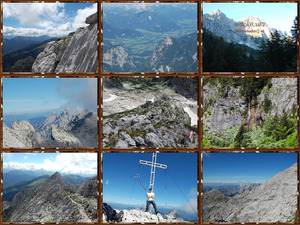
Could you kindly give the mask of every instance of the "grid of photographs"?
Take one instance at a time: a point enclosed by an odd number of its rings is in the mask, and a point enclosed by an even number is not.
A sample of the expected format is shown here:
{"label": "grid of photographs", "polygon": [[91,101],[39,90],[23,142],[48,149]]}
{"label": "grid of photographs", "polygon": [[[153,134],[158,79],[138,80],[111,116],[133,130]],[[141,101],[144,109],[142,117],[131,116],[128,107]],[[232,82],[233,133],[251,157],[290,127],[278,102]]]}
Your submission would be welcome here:
{"label": "grid of photographs", "polygon": [[54,2],[49,0],[32,2],[26,0],[21,2],[1,1],[0,40],[1,109],[0,138],[1,157],[0,178],[0,224],[107,224],[111,223],[132,224],[274,224],[299,224],[300,185],[299,178],[299,85],[299,0],[286,2],[190,1],[80,1]]}

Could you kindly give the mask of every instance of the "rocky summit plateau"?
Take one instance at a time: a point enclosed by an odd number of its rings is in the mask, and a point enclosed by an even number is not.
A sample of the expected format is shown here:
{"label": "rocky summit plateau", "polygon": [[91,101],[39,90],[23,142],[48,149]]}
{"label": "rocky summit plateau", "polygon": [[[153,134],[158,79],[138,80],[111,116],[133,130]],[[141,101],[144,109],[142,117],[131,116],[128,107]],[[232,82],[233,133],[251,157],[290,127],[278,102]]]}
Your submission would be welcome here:
{"label": "rocky summit plateau", "polygon": [[97,222],[97,178],[96,176],[89,179],[81,185],[69,185],[64,182],[60,174],[56,172],[43,183],[31,189],[24,189],[17,193],[11,202],[4,202],[3,213],[3,222],[57,222],[55,223],[64,222]]}
{"label": "rocky summit plateau", "polygon": [[[124,223],[130,223],[134,222],[138,223],[151,222],[160,223],[158,222],[166,223],[187,222],[174,210],[172,211],[167,214],[153,214],[149,212],[146,212],[140,209],[134,209],[128,210],[126,209],[121,211],[125,212],[121,222]],[[103,214],[103,220],[105,223],[106,219],[106,215],[104,214]],[[118,212],[119,214],[120,210],[116,210],[117,214]]]}
{"label": "rocky summit plateau", "polygon": [[[133,78],[129,79],[117,78],[108,78],[104,81],[103,120],[103,147],[110,147],[124,148],[133,147],[197,147],[197,93],[198,81],[192,78],[156,79],[145,79]],[[193,133],[193,138],[188,138],[189,133]]]}
{"label": "rocky summit plateau", "polygon": [[52,114],[41,123],[37,124],[34,128],[28,121],[13,121],[10,128],[3,123],[3,147],[24,147],[28,148],[35,147],[97,147],[97,114],[94,112],[86,110],[76,115],[72,115],[66,109],[59,114]]}
{"label": "rocky summit plateau", "polygon": [[251,190],[247,190],[240,194],[238,194],[233,197],[225,196],[219,189],[213,189],[203,194],[203,222],[215,222],[219,221],[232,222],[297,222],[297,162],[295,164],[274,176],[261,185],[255,187]]}

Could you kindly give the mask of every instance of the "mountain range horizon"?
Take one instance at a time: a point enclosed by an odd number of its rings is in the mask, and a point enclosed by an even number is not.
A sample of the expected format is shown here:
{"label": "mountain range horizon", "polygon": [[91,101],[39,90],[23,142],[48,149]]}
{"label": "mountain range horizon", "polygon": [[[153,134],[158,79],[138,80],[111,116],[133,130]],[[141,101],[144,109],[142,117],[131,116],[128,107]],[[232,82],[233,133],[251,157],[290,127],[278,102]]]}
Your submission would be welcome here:
{"label": "mountain range horizon", "polygon": [[75,114],[71,113],[67,110],[63,110],[60,114],[51,114],[46,117],[30,118],[34,126],[27,120],[22,120],[19,122],[13,120],[10,128],[4,124],[3,129],[3,133],[4,147],[59,147],[57,146],[66,147],[77,147],[75,146],[93,147],[97,147],[97,113],[89,110],[82,111],[81,113]]}

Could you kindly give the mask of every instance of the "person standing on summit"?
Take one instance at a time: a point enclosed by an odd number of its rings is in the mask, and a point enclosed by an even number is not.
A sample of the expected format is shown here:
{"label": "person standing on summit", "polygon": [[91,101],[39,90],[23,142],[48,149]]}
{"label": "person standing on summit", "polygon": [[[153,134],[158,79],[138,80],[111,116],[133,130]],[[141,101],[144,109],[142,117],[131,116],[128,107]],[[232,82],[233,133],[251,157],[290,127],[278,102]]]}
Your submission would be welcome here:
{"label": "person standing on summit", "polygon": [[160,213],[159,212],[158,210],[157,212],[157,207],[155,201],[154,202],[155,195],[152,191],[152,188],[149,188],[149,192],[147,194],[147,200],[146,207],[146,211],[147,213],[149,209],[149,205],[152,204],[156,214]]}

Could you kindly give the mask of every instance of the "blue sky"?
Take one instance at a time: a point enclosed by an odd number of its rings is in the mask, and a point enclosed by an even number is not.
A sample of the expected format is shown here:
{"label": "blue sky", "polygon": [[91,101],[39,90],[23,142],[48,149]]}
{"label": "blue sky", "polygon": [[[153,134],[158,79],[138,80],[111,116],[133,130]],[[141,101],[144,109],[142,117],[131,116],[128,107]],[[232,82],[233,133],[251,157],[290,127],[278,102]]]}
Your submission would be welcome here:
{"label": "blue sky", "polygon": [[227,17],[233,19],[234,21],[238,21],[246,17],[252,16],[256,16],[262,19],[271,27],[286,31],[289,33],[292,26],[294,20],[297,15],[297,3],[203,3],[203,14],[209,13],[218,9],[222,11]]}
{"label": "blue sky", "polygon": [[[108,179],[108,184],[103,186],[103,197],[105,202],[111,202],[129,205],[136,205],[143,206],[146,202],[146,192],[134,176],[138,173],[140,177],[139,179],[148,192],[150,177],[150,166],[142,165],[138,164],[140,159],[148,161],[152,161],[152,153],[103,153],[103,182],[106,183]],[[197,209],[197,153],[158,153],[157,158],[157,163],[166,164],[168,168],[165,176],[165,170],[157,168],[156,172],[154,188],[154,192],[156,196],[155,200],[157,205],[164,206],[181,207],[185,210],[194,213],[189,204],[189,202],[196,211]],[[180,193],[180,189],[184,194],[184,195]]]}
{"label": "blue sky", "polygon": [[9,170],[41,170],[71,174],[96,175],[97,173],[97,153],[3,153],[3,167],[4,173]]}
{"label": "blue sky", "polygon": [[174,8],[177,8],[184,11],[185,10],[193,10],[193,11],[189,13],[196,13],[197,7],[197,3],[161,3],[163,2],[155,3],[128,3],[124,2],[126,3],[103,3],[103,9],[104,13],[107,10],[112,10],[120,8],[124,11],[134,11],[138,12],[155,10],[159,10],[161,9],[166,10]]}
{"label": "blue sky", "polygon": [[86,109],[96,111],[97,105],[97,78],[3,78],[3,115],[13,113],[17,114],[26,113],[34,113],[61,110],[67,108],[77,110]]}
{"label": "blue sky", "polygon": [[96,12],[97,12],[97,3],[57,3],[3,3],[3,31],[4,35],[19,36],[39,36],[43,35],[54,36],[64,36],[82,26],[86,26],[85,21],[86,17]]}
{"label": "blue sky", "polygon": [[254,183],[262,183],[282,171],[290,167],[295,163],[297,163],[297,153],[203,153],[203,183],[235,183],[239,182]]}

